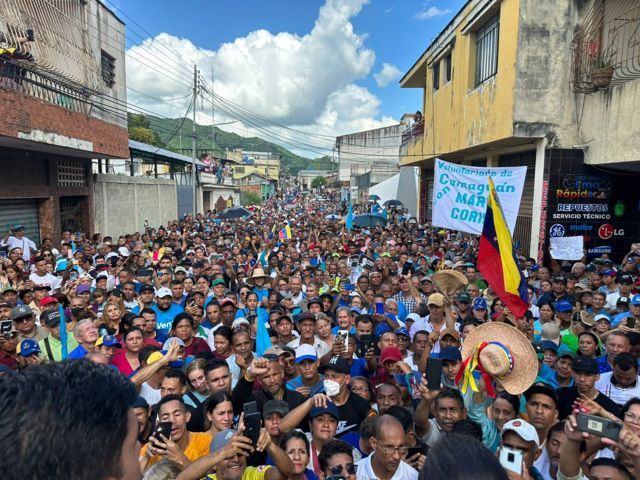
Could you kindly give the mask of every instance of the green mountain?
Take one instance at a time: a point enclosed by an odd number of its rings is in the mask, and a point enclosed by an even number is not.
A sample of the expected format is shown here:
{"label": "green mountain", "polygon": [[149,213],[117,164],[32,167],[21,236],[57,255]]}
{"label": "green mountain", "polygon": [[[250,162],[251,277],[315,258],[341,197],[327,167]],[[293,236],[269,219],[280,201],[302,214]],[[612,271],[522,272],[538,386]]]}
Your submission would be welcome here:
{"label": "green mountain", "polygon": [[[196,124],[196,136],[197,140],[196,149],[198,156],[207,153],[223,157],[225,151],[240,148],[244,151],[264,151],[279,154],[281,158],[281,165],[283,170],[290,175],[296,175],[299,170],[307,169],[324,170],[331,170],[331,158],[327,156],[311,159],[297,155],[283,147],[274,143],[266,141],[258,137],[245,137],[210,126]],[[188,118],[166,119],[148,115],[139,115],[129,114],[129,128],[130,138],[162,147],[175,152],[191,156],[192,138],[192,120]]]}

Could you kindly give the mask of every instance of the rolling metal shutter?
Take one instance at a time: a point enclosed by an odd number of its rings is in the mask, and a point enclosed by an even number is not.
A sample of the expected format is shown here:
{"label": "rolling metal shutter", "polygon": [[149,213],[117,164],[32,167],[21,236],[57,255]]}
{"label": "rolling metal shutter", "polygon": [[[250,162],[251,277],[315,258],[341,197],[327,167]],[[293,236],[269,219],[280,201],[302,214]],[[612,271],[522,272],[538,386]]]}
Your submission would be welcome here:
{"label": "rolling metal shutter", "polygon": [[38,205],[37,200],[29,199],[11,199],[9,200],[0,200],[0,230],[4,234],[16,224],[22,224],[25,228],[25,236],[38,245],[40,242],[40,233],[39,224]]}
{"label": "rolling metal shutter", "polygon": [[527,170],[514,235],[514,242],[516,246],[522,248],[526,255],[530,250],[533,203],[536,150],[519,153],[501,156],[499,160],[500,166],[507,167],[526,166]]}

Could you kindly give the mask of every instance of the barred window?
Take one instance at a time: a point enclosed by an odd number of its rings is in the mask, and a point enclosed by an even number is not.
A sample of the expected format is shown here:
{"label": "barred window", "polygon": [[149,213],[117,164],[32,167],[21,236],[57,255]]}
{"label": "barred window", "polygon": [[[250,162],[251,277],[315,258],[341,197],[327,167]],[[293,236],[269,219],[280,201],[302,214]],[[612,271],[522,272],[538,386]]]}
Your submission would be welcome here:
{"label": "barred window", "polygon": [[433,64],[432,70],[433,78],[433,89],[436,90],[439,88],[440,84],[440,62],[438,62]]}
{"label": "barred window", "polygon": [[445,83],[449,82],[452,78],[452,55],[450,52],[448,55],[443,58],[444,66],[444,78],[443,83]]}
{"label": "barred window", "polygon": [[108,87],[112,87],[115,83],[115,58],[110,55],[102,50],[101,53],[101,71],[102,77],[104,81]]}
{"label": "barred window", "polygon": [[476,33],[476,57],[475,80],[475,85],[478,86],[492,77],[497,73],[498,61],[499,29],[499,12],[484,24]]}

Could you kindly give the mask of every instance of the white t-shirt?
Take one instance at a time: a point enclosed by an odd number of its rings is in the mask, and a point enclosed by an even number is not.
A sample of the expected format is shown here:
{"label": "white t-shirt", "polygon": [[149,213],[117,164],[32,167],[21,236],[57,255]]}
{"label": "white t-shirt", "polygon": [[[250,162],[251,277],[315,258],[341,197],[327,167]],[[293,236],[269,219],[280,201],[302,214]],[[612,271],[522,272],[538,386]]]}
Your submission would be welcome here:
{"label": "white t-shirt", "polygon": [[140,392],[140,396],[144,398],[150,406],[155,404],[159,402],[161,398],[160,389],[155,389],[149,386],[148,382],[144,382],[141,386]]}
{"label": "white t-shirt", "polygon": [[[378,479],[371,465],[371,460],[375,453],[373,453],[356,463],[357,467],[356,480],[371,480]],[[405,462],[401,460],[391,480],[417,480],[418,476],[418,471]]]}
{"label": "white t-shirt", "polygon": [[52,292],[59,289],[61,285],[61,277],[57,277],[48,272],[43,276],[39,276],[34,272],[30,274],[29,278],[34,284],[38,285],[49,286]]}
{"label": "white t-shirt", "polygon": [[613,372],[601,373],[598,381],[596,381],[595,388],[619,405],[623,405],[630,399],[636,397],[640,397],[640,378],[637,377],[635,386],[626,388],[622,388],[611,383]]}

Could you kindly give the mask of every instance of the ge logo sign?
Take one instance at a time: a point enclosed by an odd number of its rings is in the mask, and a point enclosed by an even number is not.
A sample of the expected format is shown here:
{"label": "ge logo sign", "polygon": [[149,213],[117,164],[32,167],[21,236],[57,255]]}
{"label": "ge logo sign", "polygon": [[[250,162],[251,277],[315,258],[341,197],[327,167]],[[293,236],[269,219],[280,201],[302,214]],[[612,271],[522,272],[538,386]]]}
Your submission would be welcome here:
{"label": "ge logo sign", "polygon": [[560,224],[555,224],[550,227],[549,232],[550,236],[553,237],[563,237],[565,233],[565,228]]}

